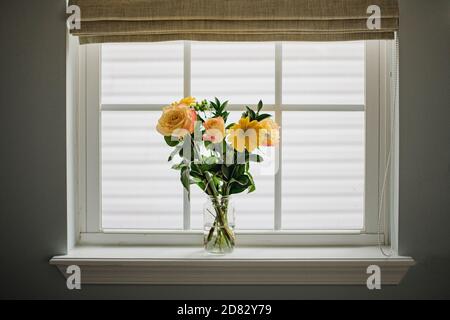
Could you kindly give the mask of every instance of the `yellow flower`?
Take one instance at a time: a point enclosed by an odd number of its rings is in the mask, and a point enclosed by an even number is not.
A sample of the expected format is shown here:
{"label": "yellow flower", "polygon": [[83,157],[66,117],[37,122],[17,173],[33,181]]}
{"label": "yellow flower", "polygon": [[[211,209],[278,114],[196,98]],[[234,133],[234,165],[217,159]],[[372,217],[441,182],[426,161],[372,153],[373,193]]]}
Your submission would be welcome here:
{"label": "yellow flower", "polygon": [[192,97],[187,97],[182,99],[178,102],[173,103],[172,105],[182,105],[191,106],[197,103],[196,98]]}
{"label": "yellow flower", "polygon": [[184,104],[180,104],[169,106],[164,108],[163,113],[157,124],[157,131],[161,134],[165,136],[173,136],[182,137],[186,135],[194,132],[194,125],[197,118],[196,112],[188,106]]}
{"label": "yellow flower", "polygon": [[260,132],[260,136],[261,142],[259,143],[263,146],[275,146],[279,144],[280,135],[279,130],[280,128],[278,124],[271,119],[269,118],[260,122],[261,128]]}
{"label": "yellow flower", "polygon": [[230,134],[229,141],[237,152],[242,152],[246,149],[250,153],[254,151],[259,145],[259,133],[261,126],[259,122],[255,120],[251,121],[248,117],[244,118],[241,118],[238,123],[237,123],[231,127],[229,132]]}
{"label": "yellow flower", "polygon": [[223,141],[225,134],[225,125],[224,120],[221,116],[216,118],[212,118],[208,119],[204,122],[204,126],[206,131],[204,137],[203,135],[203,140],[208,141],[210,141],[214,143],[219,143]]}

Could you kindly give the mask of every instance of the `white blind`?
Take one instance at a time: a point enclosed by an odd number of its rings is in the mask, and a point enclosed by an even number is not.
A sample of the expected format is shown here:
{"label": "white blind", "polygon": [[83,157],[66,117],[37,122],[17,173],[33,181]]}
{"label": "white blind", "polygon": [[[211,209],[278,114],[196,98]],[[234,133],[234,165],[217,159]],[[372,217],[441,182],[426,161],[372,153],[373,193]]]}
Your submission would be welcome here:
{"label": "white blind", "polygon": [[321,43],[307,42],[283,43],[283,103],[288,104],[365,104],[364,93],[365,47],[364,40],[355,42],[325,42]]}
{"label": "white blind", "polygon": [[282,224],[284,229],[341,230],[363,229],[364,216],[364,112],[340,112],[286,112],[283,121],[283,143]]}
{"label": "white blind", "polygon": [[164,104],[173,102],[173,100],[183,95],[183,43],[179,42],[172,42],[168,43],[140,44],[102,44],[102,104]]}
{"label": "white blind", "polygon": [[255,104],[261,99],[268,104],[273,104],[275,97],[275,47],[274,43],[212,43],[194,42],[192,45],[192,92],[194,96],[203,97],[210,99],[217,97],[222,100],[230,100],[231,103],[238,104]]}
{"label": "white blind", "polygon": [[[183,226],[183,194],[178,172],[170,169],[171,165],[167,161],[170,150],[155,129],[160,111],[127,111],[128,104],[168,104],[183,96],[183,44],[179,42],[141,44],[109,44],[102,47],[102,104],[115,104],[121,111],[102,111],[102,208],[104,228],[181,230]],[[287,230],[298,229],[350,229],[361,230],[364,225],[364,112],[284,111],[282,115],[283,150],[282,159],[282,227]],[[295,106],[300,104],[335,105],[364,104],[364,42],[310,43],[283,43],[283,103]],[[192,42],[191,47],[191,89],[194,97],[211,99],[216,96],[233,104],[255,104],[262,98],[266,104],[275,104],[275,43],[200,43]],[[275,188],[274,167],[265,165],[263,169],[255,164],[254,169],[257,190],[253,194],[235,196],[238,229],[272,230],[274,226]],[[206,197],[193,185],[191,199],[191,228],[202,229],[202,208]],[[231,119],[237,121],[241,112],[232,112]],[[266,160],[271,163],[275,157],[271,153]]]}
{"label": "white blind", "polygon": [[[284,229],[341,230],[361,230],[364,226],[364,170],[365,156],[364,139],[365,135],[364,122],[364,112],[283,112],[283,128],[282,225]],[[287,104],[338,105],[365,104],[365,45],[363,41],[354,42],[295,42],[283,44],[283,103]]]}
{"label": "white blind", "polygon": [[154,128],[161,112],[152,112],[102,111],[102,195],[103,227],[109,229],[123,228],[128,229],[183,229],[183,196],[182,187],[179,181],[178,172],[171,170],[167,161],[169,149]]}

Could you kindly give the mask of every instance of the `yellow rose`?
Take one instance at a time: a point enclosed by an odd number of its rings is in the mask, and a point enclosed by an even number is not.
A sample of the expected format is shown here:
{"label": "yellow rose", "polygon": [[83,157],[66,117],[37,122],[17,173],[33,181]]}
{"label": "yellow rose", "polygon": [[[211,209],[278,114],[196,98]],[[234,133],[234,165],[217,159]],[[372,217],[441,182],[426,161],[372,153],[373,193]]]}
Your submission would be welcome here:
{"label": "yellow rose", "polygon": [[274,146],[279,144],[280,135],[279,130],[280,128],[278,124],[271,119],[269,118],[260,122],[261,127],[260,134],[260,145],[265,146]]}
{"label": "yellow rose", "polygon": [[259,122],[255,120],[251,121],[248,117],[246,118],[241,118],[238,123],[231,127],[229,133],[230,133],[229,140],[232,145],[237,152],[242,152],[246,149],[250,153],[254,151],[259,145],[260,141],[259,137],[259,133],[261,126]]}
{"label": "yellow rose", "polygon": [[182,105],[191,106],[197,103],[196,98],[192,97],[187,97],[182,99],[178,102],[173,103],[172,105]]}
{"label": "yellow rose", "polygon": [[212,118],[208,119],[204,122],[204,126],[206,131],[204,137],[203,135],[203,140],[208,141],[215,143],[219,143],[223,141],[225,134],[225,125],[224,120],[221,116],[216,118]]}
{"label": "yellow rose", "polygon": [[183,104],[174,105],[164,108],[163,113],[157,124],[157,131],[164,136],[173,136],[182,137],[186,135],[194,132],[194,125],[197,118],[196,112],[188,106]]}

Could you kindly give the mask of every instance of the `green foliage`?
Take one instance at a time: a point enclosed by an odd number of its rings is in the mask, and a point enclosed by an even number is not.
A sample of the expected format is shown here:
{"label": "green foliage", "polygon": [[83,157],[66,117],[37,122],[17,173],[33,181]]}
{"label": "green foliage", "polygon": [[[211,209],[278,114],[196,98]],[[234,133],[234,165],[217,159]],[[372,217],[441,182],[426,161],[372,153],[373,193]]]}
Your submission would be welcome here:
{"label": "green foliage", "polygon": [[247,117],[251,120],[250,121],[256,120],[257,121],[261,121],[265,119],[269,118],[272,116],[269,114],[262,114],[260,113],[262,110],[264,106],[262,101],[259,101],[259,102],[256,108],[256,111],[251,108],[248,106],[246,106],[246,110],[242,115],[242,117]]}
{"label": "green foliage", "polygon": [[212,101],[210,101],[210,109],[214,118],[218,117],[222,117],[224,120],[226,122],[230,114],[231,113],[227,111],[228,101],[226,101],[223,103],[221,103],[219,99],[216,97],[214,102]]}
{"label": "green foliage", "polygon": [[168,159],[168,162],[172,161],[177,154],[181,154],[179,155],[182,156],[182,151],[183,145],[177,145],[170,155]]}
{"label": "green foliage", "polygon": [[182,184],[188,193],[190,193],[190,176],[189,169],[187,166],[181,168],[180,181],[181,179]]}
{"label": "green foliage", "polygon": [[177,146],[180,142],[180,140],[174,137],[170,136],[165,136],[164,139],[168,146],[173,147]]}
{"label": "green foliage", "polygon": [[198,112],[205,112],[210,110],[208,101],[206,100],[201,101],[203,102],[198,103],[198,102],[194,105],[194,109]]}
{"label": "green foliage", "polygon": [[269,114],[261,114],[260,116],[259,114],[256,118],[257,121],[261,121],[271,117],[271,115]]}
{"label": "green foliage", "polygon": [[263,107],[263,103],[261,99],[258,104],[257,110],[258,114],[262,109]]}
{"label": "green foliage", "polygon": [[251,193],[255,191],[256,189],[256,187],[253,177],[249,171],[247,171],[247,174],[250,180],[250,185],[248,191],[248,193]]}
{"label": "green foliage", "polygon": [[259,155],[255,154],[249,154],[249,161],[254,162],[260,163],[264,161],[263,157]]}
{"label": "green foliage", "polygon": [[247,115],[250,119],[250,121],[256,120],[257,114],[255,111],[250,108],[251,107],[246,106],[247,112],[246,110],[247,114]]}
{"label": "green foliage", "polygon": [[[180,171],[180,181],[185,189],[190,193],[190,185],[196,185],[207,194],[213,196],[237,194],[247,191],[249,193],[254,192],[256,188],[253,177],[250,172],[250,164],[254,162],[258,163],[263,162],[263,158],[259,155],[246,151],[242,153],[237,152],[226,140],[223,141],[222,149],[217,149],[214,144],[208,141],[203,142],[204,148],[200,149],[199,162],[194,159],[196,146],[192,143],[190,139],[178,139],[169,136],[164,138],[167,145],[173,148],[167,161],[175,160],[178,154],[181,158],[181,162],[172,166],[172,169]],[[197,112],[197,120],[203,123],[207,118],[216,117],[222,117],[226,123],[230,113],[227,109],[228,101],[222,102],[216,97],[213,102],[205,100],[195,105],[194,108]],[[261,113],[264,106],[261,100],[255,108],[246,107],[243,117],[249,117],[251,121],[261,121],[270,117],[271,114]],[[183,147],[186,143],[190,143],[191,153],[191,157],[185,157],[183,154]],[[226,162],[226,157],[227,153],[232,155],[233,161],[230,163]],[[203,134],[204,132],[201,125],[197,124],[196,128]],[[231,128],[234,124],[226,124],[226,129]],[[244,163],[238,163],[238,160],[245,159]],[[203,116],[199,115],[202,111]]]}

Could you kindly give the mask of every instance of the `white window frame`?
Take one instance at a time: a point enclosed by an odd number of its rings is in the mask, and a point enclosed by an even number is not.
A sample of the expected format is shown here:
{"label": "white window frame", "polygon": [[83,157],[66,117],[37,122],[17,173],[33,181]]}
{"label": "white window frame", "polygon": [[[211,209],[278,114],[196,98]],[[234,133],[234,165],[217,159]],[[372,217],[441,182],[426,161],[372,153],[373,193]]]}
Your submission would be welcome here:
{"label": "white window frame", "polygon": [[[391,84],[387,77],[392,74],[389,53],[392,48],[389,42],[374,40],[366,41],[365,89],[366,103],[362,105],[283,105],[281,92],[282,84],[282,43],[275,44],[275,82],[276,88],[275,104],[266,106],[266,111],[274,111],[276,119],[281,125],[281,112],[289,111],[365,111],[365,130],[366,134],[365,145],[365,229],[360,231],[350,230],[300,230],[281,230],[281,169],[275,175],[275,214],[273,231],[237,231],[240,245],[273,245],[344,246],[351,245],[366,246],[378,244],[378,232],[380,232],[383,246],[389,244],[390,225],[389,214],[389,192],[384,193],[381,229],[378,225],[378,217],[381,189],[387,157],[387,150],[390,145],[390,90]],[[101,133],[101,110],[153,111],[162,109],[162,105],[101,105],[101,45],[86,45],[79,47],[79,70],[78,141],[77,145],[78,155],[78,211],[77,228],[79,233],[78,244],[116,245],[120,244],[133,245],[198,245],[202,240],[202,231],[190,231],[190,218],[189,205],[184,206],[184,230],[115,230],[101,229],[101,153],[100,149]],[[190,42],[184,42],[184,96],[190,96],[191,53]],[[230,110],[242,110],[243,105],[230,105]],[[185,204],[188,200],[185,193]]]}

